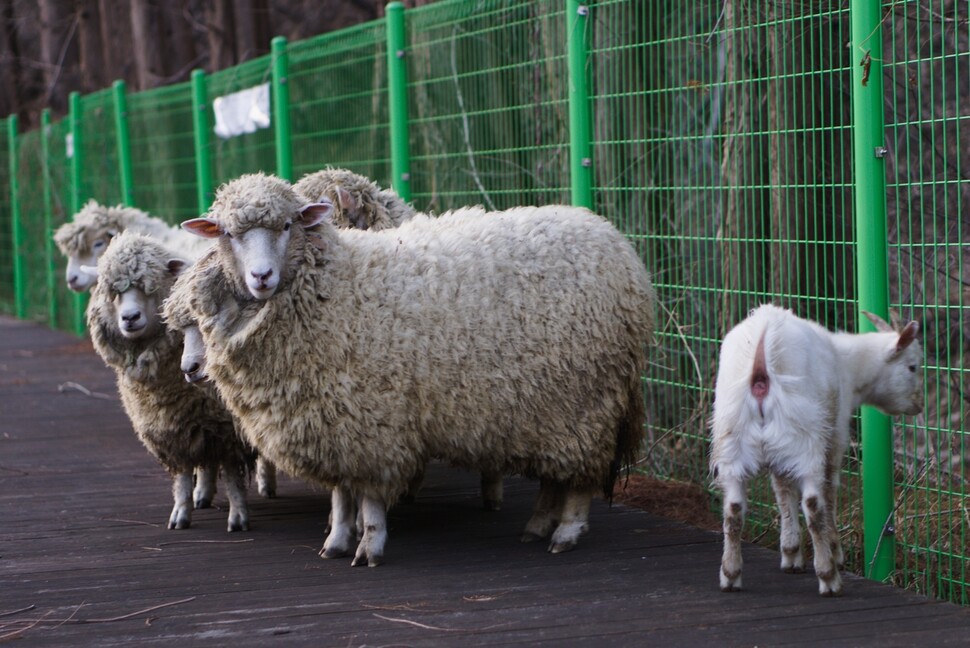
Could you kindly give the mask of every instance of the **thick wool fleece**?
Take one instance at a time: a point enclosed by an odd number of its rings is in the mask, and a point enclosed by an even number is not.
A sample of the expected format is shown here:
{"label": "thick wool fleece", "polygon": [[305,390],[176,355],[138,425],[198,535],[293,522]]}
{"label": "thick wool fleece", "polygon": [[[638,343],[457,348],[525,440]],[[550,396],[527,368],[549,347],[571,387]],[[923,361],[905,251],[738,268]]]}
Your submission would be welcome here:
{"label": "thick wool fleece", "polygon": [[[644,416],[640,380],[653,330],[655,295],[647,272],[630,243],[604,219],[585,210],[561,205],[486,214],[475,208],[432,218],[420,215],[392,231],[364,232],[320,226],[320,245],[308,245],[300,227],[291,230],[289,278],[268,301],[243,306],[231,298],[219,273],[232,273],[235,261],[220,248],[221,270],[210,266],[185,279],[207,348],[207,369],[246,437],[265,456],[289,473],[394,502],[416,470],[434,456],[466,468],[544,478],[584,490],[611,483],[615,461],[631,461],[642,441]],[[265,206],[265,194],[286,193],[280,182],[264,177],[223,186],[216,203],[235,204],[244,212],[248,200]],[[269,213],[267,226],[297,218],[294,211]],[[292,206],[299,200],[276,200]]]}
{"label": "thick wool fleece", "polygon": [[115,371],[123,406],[138,437],[148,450],[173,475],[200,466],[223,466],[227,474],[247,474],[255,460],[255,454],[236,433],[229,413],[217,397],[186,382],[180,369],[181,336],[161,325],[141,338],[130,340],[119,334],[113,297],[130,286],[164,299],[174,282],[166,264],[175,255],[154,239],[126,231],[114,239],[99,262],[99,281],[93,289],[87,315],[94,347],[107,365]]}
{"label": "thick wool fleece", "polygon": [[[416,211],[397,194],[390,190],[382,189],[368,178],[344,169],[329,168],[304,176],[292,187],[296,192],[306,198],[308,202],[316,202],[325,196],[334,204],[334,210],[330,221],[338,228],[357,228],[377,231],[397,227],[414,216]],[[348,213],[338,195],[338,187],[346,190],[355,203],[351,210],[353,214]],[[357,218],[361,218],[363,227],[356,222]]]}
{"label": "thick wool fleece", "polygon": [[95,241],[102,238],[110,238],[124,231],[128,230],[156,238],[171,248],[180,250],[182,255],[193,259],[197,257],[210,246],[209,242],[170,226],[163,221],[135,208],[119,205],[114,207],[102,205],[91,199],[74,217],[71,222],[66,223],[59,227],[54,234],[54,240],[63,255],[85,257],[92,253],[92,246]]}

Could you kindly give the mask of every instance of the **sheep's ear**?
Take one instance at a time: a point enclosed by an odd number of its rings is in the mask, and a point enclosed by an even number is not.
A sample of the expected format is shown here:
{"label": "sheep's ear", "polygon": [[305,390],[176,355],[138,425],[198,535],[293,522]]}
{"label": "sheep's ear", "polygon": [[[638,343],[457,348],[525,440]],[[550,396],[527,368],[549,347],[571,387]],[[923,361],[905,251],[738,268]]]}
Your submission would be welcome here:
{"label": "sheep's ear", "polygon": [[188,220],[181,223],[181,228],[188,232],[204,238],[216,238],[222,235],[223,231],[218,222],[213,219],[202,217]]}
{"label": "sheep's ear", "polygon": [[304,228],[310,228],[326,220],[329,220],[332,214],[333,208],[332,202],[328,198],[323,198],[319,202],[306,204],[300,210],[300,215],[299,219]]}
{"label": "sheep's ear", "polygon": [[900,353],[912,344],[916,339],[919,330],[919,326],[917,322],[911,320],[900,332],[894,353],[896,354]]}
{"label": "sheep's ear", "polygon": [[106,237],[107,237],[109,241],[114,237],[118,235],[118,231],[114,229],[109,229],[107,230],[106,231]]}
{"label": "sheep's ear", "polygon": [[189,263],[183,259],[174,258],[167,261],[166,268],[171,275],[177,277],[188,267]]}
{"label": "sheep's ear", "polygon": [[356,206],[353,195],[342,186],[338,186],[336,191],[339,203],[342,209],[347,210],[354,209]]}
{"label": "sheep's ear", "polygon": [[895,332],[891,325],[886,322],[880,317],[867,311],[862,311],[862,313],[876,328],[880,332]]}
{"label": "sheep's ear", "polygon": [[86,274],[96,277],[98,276],[98,269],[96,266],[80,265],[80,270]]}

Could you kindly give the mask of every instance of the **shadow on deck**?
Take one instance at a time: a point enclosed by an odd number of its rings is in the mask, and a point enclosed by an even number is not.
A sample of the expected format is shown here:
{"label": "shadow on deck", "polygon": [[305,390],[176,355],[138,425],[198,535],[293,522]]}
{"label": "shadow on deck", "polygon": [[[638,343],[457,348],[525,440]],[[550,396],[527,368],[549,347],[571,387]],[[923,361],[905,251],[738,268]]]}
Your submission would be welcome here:
{"label": "shadow on deck", "polygon": [[590,530],[573,553],[552,556],[541,543],[521,544],[517,538],[528,517],[536,485],[518,477],[506,480],[506,504],[500,513],[480,511],[477,477],[436,465],[415,502],[392,510],[385,566],[351,568],[349,560],[324,561],[318,557],[329,507],[325,491],[282,478],[277,500],[262,499],[250,488],[251,532],[226,533],[226,503],[221,485],[215,509],[196,511],[189,531],[166,530],[171,503],[169,478],[137,441],[118,402],[112,376],[86,342],[31,324],[0,317],[0,641],[21,638],[21,645],[106,646],[123,645],[342,646],[519,645],[760,645],[803,644],[891,646],[965,644],[970,630],[970,611],[847,574],[843,598],[818,598],[814,574],[788,575],[778,572],[775,552],[745,545],[745,592],[727,595],[717,589],[720,536],[625,507],[594,502]]}

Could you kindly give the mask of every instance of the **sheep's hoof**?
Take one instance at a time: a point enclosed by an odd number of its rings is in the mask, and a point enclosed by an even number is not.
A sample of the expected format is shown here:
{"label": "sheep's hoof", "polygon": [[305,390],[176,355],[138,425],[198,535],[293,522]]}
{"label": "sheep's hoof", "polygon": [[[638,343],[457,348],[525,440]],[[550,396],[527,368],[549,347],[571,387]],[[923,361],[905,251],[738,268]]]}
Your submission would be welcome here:
{"label": "sheep's hoof", "polygon": [[249,527],[248,522],[242,521],[235,521],[233,522],[229,522],[227,529],[230,533],[234,532],[249,531]]}
{"label": "sheep's hoof", "polygon": [[492,512],[496,512],[501,510],[502,502],[501,500],[495,500],[485,499],[483,503],[484,510]]}
{"label": "sheep's hoof", "polygon": [[549,545],[548,550],[549,553],[556,554],[567,552],[572,550],[576,547],[577,543],[576,541],[566,541],[564,542],[554,542]]}
{"label": "sheep's hoof", "polygon": [[260,487],[258,491],[261,496],[269,499],[276,498],[277,494],[275,488],[264,487]]}
{"label": "sheep's hoof", "polygon": [[524,543],[534,542],[543,539],[543,536],[527,531],[520,537],[520,541]]}
{"label": "sheep's hoof", "polygon": [[171,530],[182,530],[190,528],[190,521],[185,519],[175,520],[169,522],[168,529]]}
{"label": "sheep's hoof", "polygon": [[842,596],[842,589],[838,590],[829,590],[822,592],[820,592],[820,596],[829,598],[840,597]]}
{"label": "sheep's hoof", "polygon": [[743,590],[740,586],[736,586],[732,584],[728,584],[726,585],[722,585],[720,588],[722,592],[728,593],[735,592],[739,592]]}
{"label": "sheep's hoof", "polygon": [[802,574],[806,572],[805,566],[792,565],[788,565],[790,566],[783,567],[782,572],[789,574]]}
{"label": "sheep's hoof", "polygon": [[194,505],[194,509],[203,509],[212,508],[212,499],[206,498],[200,498],[195,500]]}

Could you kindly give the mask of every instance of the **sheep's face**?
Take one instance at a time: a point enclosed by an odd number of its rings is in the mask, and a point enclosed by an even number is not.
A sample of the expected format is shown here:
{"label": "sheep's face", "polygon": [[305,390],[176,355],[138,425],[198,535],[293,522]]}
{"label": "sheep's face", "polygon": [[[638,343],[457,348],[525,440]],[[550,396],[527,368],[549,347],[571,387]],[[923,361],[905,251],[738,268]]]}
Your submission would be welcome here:
{"label": "sheep's face", "polygon": [[137,339],[156,332],[162,324],[159,312],[159,301],[156,294],[147,294],[139,288],[130,288],[123,292],[114,294],[112,298],[112,304],[115,314],[117,327],[122,336],[129,339]]}
{"label": "sheep's face", "polygon": [[201,332],[196,324],[183,329],[184,340],[180,366],[187,382],[194,383],[208,378],[205,366],[205,348]]}
{"label": "sheep's face", "polygon": [[307,229],[330,217],[333,207],[329,199],[322,199],[321,202],[308,204],[299,209],[291,218],[264,218],[259,225],[229,227],[222,225],[220,220],[209,218],[193,219],[182,224],[183,229],[207,238],[223,237],[223,247],[228,247],[231,258],[232,271],[244,283],[247,290],[255,299],[262,300],[268,299],[274,295],[286,270],[285,265],[293,226],[298,225]]}
{"label": "sheep's face", "polygon": [[76,292],[83,292],[88,290],[97,282],[97,275],[84,271],[83,266],[95,267],[100,257],[106,250],[111,239],[117,232],[106,230],[102,230],[89,236],[86,242],[72,253],[68,255],[65,277],[69,288]]}

